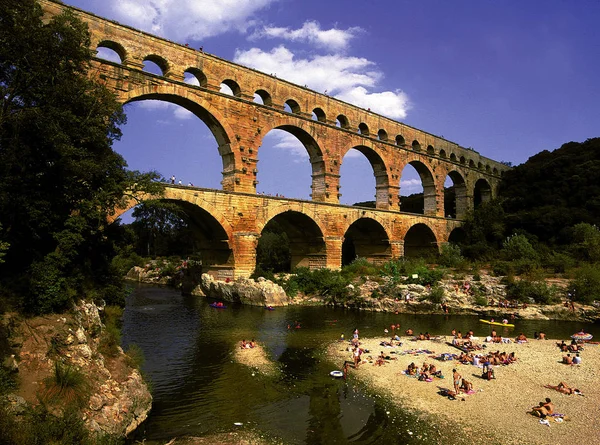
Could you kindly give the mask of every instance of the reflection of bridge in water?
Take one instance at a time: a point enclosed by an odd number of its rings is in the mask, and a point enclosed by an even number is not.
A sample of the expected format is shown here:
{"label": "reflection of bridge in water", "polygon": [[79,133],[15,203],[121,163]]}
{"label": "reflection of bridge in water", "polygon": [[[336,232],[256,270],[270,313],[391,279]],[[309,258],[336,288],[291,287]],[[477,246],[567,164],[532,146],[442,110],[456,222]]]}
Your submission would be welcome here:
{"label": "reflection of bridge in water", "polygon": [[[172,186],[165,186],[165,199],[177,202],[193,215],[202,243],[204,263],[225,275],[247,275],[254,269],[257,239],[269,221],[276,220],[291,240],[292,265],[339,268],[345,258],[357,255],[377,261],[434,248],[456,236],[462,219],[474,206],[493,197],[502,173],[508,167],[450,141],[300,86],[50,0],[39,0],[47,16],[69,8],[90,27],[92,47],[112,50],[120,61],[115,63],[95,57],[90,73],[112,89],[122,103],[152,99],[174,103],[190,111],[207,125],[216,139],[223,166],[223,191]],[[256,195],[258,155],[264,136],[273,129],[284,130],[298,138],[307,150],[312,170],[311,201]],[[340,206],[340,170],[344,157],[352,148],[363,154],[371,165],[376,184],[374,192],[376,209]],[[400,213],[400,179],[407,164],[413,166],[418,173],[423,187],[423,215]],[[447,177],[453,182],[453,202],[443,202]],[[163,74],[157,75],[143,71],[146,61],[157,63]],[[232,94],[221,93],[221,85],[227,85]],[[187,82],[192,78],[196,85]]]}

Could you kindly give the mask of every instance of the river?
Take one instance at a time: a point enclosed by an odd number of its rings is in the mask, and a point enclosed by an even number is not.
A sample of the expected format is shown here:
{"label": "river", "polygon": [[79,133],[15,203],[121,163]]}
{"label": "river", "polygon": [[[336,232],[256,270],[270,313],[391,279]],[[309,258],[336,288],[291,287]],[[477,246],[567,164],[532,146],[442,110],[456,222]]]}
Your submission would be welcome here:
{"label": "river", "polygon": [[[394,407],[383,398],[352,382],[330,378],[329,372],[342,366],[327,361],[323,356],[323,348],[343,334],[350,339],[353,329],[358,327],[361,336],[383,336],[385,328],[400,322],[402,331],[410,327],[416,332],[447,335],[454,328],[463,332],[473,329],[476,335],[486,336],[490,328],[471,316],[390,314],[317,307],[292,306],[269,311],[262,308],[234,305],[221,309],[211,308],[207,299],[182,295],[174,289],[139,284],[128,297],[123,322],[123,346],[137,344],[146,355],[142,370],[151,383],[154,402],[148,419],[133,438],[150,445],[166,442],[176,436],[202,436],[244,428],[291,444],[398,443],[437,443],[442,432],[439,427]],[[263,376],[232,360],[232,353],[242,339],[254,339],[263,345],[282,370],[281,375],[275,379]],[[582,328],[600,338],[600,325],[575,322],[516,320],[514,328],[501,333],[512,337],[521,332],[531,338],[535,331],[544,331],[549,338],[566,338]],[[301,329],[293,328],[298,322]]]}

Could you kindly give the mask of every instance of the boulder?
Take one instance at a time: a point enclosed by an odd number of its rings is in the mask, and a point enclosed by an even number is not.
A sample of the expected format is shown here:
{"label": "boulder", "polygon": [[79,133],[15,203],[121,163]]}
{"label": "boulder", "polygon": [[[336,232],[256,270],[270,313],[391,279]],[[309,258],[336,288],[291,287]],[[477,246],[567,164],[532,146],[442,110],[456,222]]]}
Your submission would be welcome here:
{"label": "boulder", "polygon": [[198,290],[208,297],[230,302],[237,302],[248,305],[259,306],[284,306],[290,304],[290,299],[281,286],[261,277],[257,281],[247,278],[239,278],[230,282],[215,280],[210,274],[202,274]]}

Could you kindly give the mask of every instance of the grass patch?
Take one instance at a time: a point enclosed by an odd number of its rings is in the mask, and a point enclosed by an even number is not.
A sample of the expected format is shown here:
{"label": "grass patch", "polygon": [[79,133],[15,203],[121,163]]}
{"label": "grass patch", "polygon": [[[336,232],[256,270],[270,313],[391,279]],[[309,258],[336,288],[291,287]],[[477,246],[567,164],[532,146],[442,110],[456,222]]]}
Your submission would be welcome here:
{"label": "grass patch", "polygon": [[44,388],[41,393],[41,400],[46,403],[50,403],[54,404],[63,403],[68,406],[74,404],[81,407],[89,397],[89,386],[83,373],[75,367],[56,361],[54,367],[54,371],[52,375],[44,380]]}

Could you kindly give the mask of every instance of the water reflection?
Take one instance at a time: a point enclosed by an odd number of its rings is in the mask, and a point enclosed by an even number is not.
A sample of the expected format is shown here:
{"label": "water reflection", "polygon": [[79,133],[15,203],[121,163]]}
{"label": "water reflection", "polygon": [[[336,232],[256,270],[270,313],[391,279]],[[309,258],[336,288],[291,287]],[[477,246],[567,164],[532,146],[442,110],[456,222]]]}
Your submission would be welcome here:
{"label": "water reflection", "polygon": [[[383,329],[399,323],[402,331],[410,327],[417,333],[448,334],[454,328],[465,332],[472,328],[478,336],[488,335],[491,326],[480,324],[477,317],[401,315],[351,311],[318,307],[300,307],[278,308],[274,311],[233,305],[224,310],[212,309],[204,298],[181,297],[175,290],[141,285],[129,296],[124,316],[123,337],[124,346],[134,342],[144,351],[146,362],[143,369],[153,384],[154,405],[148,420],[135,438],[151,443],[185,435],[199,436],[232,430],[234,422],[242,422],[244,426],[282,439],[289,444],[324,444],[347,443],[368,444],[383,441],[390,443],[436,443],[440,434],[437,427],[390,406],[382,398],[370,396],[362,387],[331,378],[328,372],[341,366],[329,363],[322,358],[323,347],[344,333],[348,339],[356,326],[364,336],[384,335]],[[264,377],[233,361],[232,353],[242,339],[259,341],[282,370],[278,378]],[[516,320],[514,329],[501,332],[507,336],[516,336],[520,331],[531,337],[534,331],[544,330],[550,338],[564,338],[582,328],[582,323]],[[586,325],[584,330],[599,335],[598,325]],[[294,329],[295,321],[300,323],[301,329]]]}

